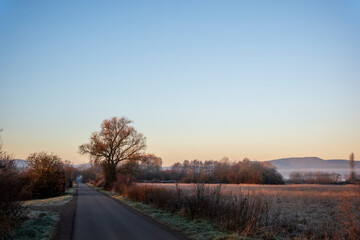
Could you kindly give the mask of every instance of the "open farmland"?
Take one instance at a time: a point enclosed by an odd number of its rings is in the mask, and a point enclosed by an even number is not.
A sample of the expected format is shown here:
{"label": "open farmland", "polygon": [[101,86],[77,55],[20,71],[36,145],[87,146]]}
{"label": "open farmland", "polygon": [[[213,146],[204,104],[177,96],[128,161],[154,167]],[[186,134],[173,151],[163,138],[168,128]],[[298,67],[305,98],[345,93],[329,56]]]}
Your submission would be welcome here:
{"label": "open farmland", "polygon": [[[341,239],[345,237],[350,238],[354,234],[358,233],[360,226],[360,186],[350,185],[255,185],[250,185],[246,184],[242,185],[229,184],[227,185],[221,185],[221,194],[226,195],[231,199],[240,196],[259,199],[268,205],[267,223],[269,231],[273,231],[272,236],[286,236],[292,238],[306,238],[317,239],[322,238]],[[191,184],[140,184],[141,186],[154,187],[170,190],[181,189],[182,193],[186,195],[191,195],[196,194],[197,185]],[[220,186],[217,184],[205,184],[205,188],[208,192]]]}

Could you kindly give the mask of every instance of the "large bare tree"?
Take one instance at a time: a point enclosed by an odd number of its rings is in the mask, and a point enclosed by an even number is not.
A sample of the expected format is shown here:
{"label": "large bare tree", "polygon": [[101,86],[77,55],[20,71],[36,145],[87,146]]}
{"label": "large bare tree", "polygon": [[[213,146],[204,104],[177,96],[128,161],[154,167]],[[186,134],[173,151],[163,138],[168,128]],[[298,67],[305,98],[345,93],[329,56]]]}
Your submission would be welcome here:
{"label": "large bare tree", "polygon": [[89,154],[91,160],[95,165],[99,165],[103,167],[105,178],[105,188],[110,187],[113,182],[116,181],[117,173],[122,167],[132,162],[140,160],[146,147],[145,138],[142,134],[138,133],[133,127],[128,124],[133,122],[124,117],[118,118],[113,116],[113,118],[104,120],[101,125],[101,130],[92,134],[89,143],[84,144],[79,147],[79,152],[82,154]]}

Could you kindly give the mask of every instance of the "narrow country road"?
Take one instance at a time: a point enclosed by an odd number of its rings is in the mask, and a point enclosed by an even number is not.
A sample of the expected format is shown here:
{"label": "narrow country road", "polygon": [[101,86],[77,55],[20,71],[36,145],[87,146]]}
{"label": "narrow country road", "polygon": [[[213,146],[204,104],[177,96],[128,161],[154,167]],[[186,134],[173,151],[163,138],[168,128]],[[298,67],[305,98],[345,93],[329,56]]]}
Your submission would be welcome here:
{"label": "narrow country road", "polygon": [[148,220],[133,212],[112,199],[96,191],[90,187],[84,184],[78,184],[78,193],[77,206],[74,224],[73,240],[106,240],[110,239],[125,240],[138,240],[142,239],[151,240],[151,239],[158,240],[164,239],[165,240],[179,240],[179,238],[159,225]]}

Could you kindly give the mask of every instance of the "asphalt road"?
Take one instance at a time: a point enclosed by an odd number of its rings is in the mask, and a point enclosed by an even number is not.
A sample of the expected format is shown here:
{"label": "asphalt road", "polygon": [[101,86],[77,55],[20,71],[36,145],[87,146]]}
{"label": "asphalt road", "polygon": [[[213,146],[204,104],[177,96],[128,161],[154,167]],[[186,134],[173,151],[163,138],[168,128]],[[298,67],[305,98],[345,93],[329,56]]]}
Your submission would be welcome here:
{"label": "asphalt road", "polygon": [[84,184],[78,184],[78,195],[73,236],[73,240],[101,240],[114,239],[123,240],[139,240],[137,239],[156,240],[179,240],[179,238],[158,224],[155,223],[128,209],[109,197],[98,192]]}

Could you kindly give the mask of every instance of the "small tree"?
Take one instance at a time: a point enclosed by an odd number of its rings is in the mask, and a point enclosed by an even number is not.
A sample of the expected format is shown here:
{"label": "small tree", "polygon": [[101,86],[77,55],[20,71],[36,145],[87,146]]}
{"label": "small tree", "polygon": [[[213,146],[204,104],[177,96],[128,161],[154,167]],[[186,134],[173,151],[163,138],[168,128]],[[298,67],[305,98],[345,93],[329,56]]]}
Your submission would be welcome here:
{"label": "small tree", "polygon": [[354,181],[355,183],[356,177],[355,168],[354,153],[351,153],[349,157],[349,161],[350,171],[349,179],[348,180],[353,183]]}
{"label": "small tree", "polygon": [[48,154],[44,152],[31,154],[27,159],[29,162],[30,169],[29,170],[29,174],[31,177],[34,185],[33,190],[33,196],[36,198],[44,198],[57,196],[61,195],[65,193],[65,178],[64,167],[62,162],[60,158],[56,155],[52,154]]}
{"label": "small tree", "polygon": [[112,184],[116,181],[118,172],[122,166],[128,166],[140,159],[146,146],[145,139],[142,134],[138,133],[134,128],[129,125],[131,121],[124,117],[119,118],[115,117],[110,119],[104,120],[101,126],[101,131],[93,133],[90,139],[90,143],[84,144],[79,147],[79,152],[82,154],[88,154],[92,162],[96,165],[100,165],[103,169],[105,177],[105,188],[110,188]]}

